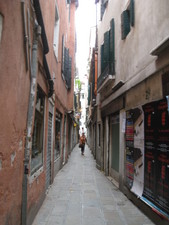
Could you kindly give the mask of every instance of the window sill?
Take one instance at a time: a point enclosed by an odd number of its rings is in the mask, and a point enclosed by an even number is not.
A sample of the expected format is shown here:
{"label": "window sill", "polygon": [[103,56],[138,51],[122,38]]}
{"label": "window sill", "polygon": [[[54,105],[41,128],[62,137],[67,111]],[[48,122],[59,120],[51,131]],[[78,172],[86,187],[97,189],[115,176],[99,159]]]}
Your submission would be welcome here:
{"label": "window sill", "polygon": [[115,78],[115,75],[108,75],[101,85],[98,89],[98,91],[97,89],[98,93],[102,91],[106,88],[107,88],[107,87],[110,83],[114,82]]}
{"label": "window sill", "polygon": [[159,56],[165,49],[169,47],[169,37],[168,37],[164,39],[149,53],[154,56]]}
{"label": "window sill", "polygon": [[29,176],[28,180],[29,184],[32,184],[40,175],[43,171],[43,165],[42,167],[38,169],[35,173]]}

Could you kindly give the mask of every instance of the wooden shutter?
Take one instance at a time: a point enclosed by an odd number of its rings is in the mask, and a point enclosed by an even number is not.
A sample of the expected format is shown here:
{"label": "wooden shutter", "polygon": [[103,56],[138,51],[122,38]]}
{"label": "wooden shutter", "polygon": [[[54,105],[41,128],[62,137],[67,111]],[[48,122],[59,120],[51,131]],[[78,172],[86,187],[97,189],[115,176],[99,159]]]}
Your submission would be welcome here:
{"label": "wooden shutter", "polygon": [[134,26],[135,19],[134,18],[135,13],[134,12],[134,0],[130,0],[130,22],[131,26]]}
{"label": "wooden shutter", "polygon": [[109,43],[109,31],[108,31],[104,33],[104,71],[105,69],[109,64],[109,46],[110,48]]}
{"label": "wooden shutter", "polygon": [[129,10],[125,10],[121,15],[121,26],[122,36],[122,40],[124,40],[130,31],[130,21],[129,17],[130,19],[129,14]]}
{"label": "wooden shutter", "polygon": [[64,47],[64,35],[62,35],[62,61],[61,72],[64,73],[64,52],[65,54]]}
{"label": "wooden shutter", "polygon": [[90,105],[91,97],[91,86],[89,82],[88,89],[88,105]]}
{"label": "wooden shutter", "polygon": [[72,66],[72,59],[69,55],[69,66],[68,71],[67,84],[69,90],[71,87],[71,76],[72,72],[71,74]]}
{"label": "wooden shutter", "polygon": [[105,12],[106,6],[108,2],[108,0],[101,0],[101,11],[100,16],[101,14],[101,20],[102,20],[104,12]]}
{"label": "wooden shutter", "polygon": [[64,48],[64,74],[66,82],[67,82],[68,77],[69,65],[69,49],[68,48]]}
{"label": "wooden shutter", "polygon": [[102,44],[101,47],[101,73],[103,73],[104,69],[104,44]]}
{"label": "wooden shutter", "polygon": [[110,73],[111,75],[115,74],[115,34],[114,23],[114,19],[112,19],[110,23],[110,54],[109,52],[110,56],[110,63],[109,65],[110,69]]}

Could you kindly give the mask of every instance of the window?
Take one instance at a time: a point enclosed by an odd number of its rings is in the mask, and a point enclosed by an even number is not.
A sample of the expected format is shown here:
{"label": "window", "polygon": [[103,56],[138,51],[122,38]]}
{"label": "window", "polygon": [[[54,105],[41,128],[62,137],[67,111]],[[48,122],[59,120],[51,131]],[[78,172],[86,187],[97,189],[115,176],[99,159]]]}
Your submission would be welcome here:
{"label": "window", "polygon": [[134,0],[130,0],[130,3],[128,7],[125,11],[122,12],[121,17],[121,30],[122,40],[124,40],[130,31],[131,29],[130,25],[131,26],[133,27],[134,25]]}
{"label": "window", "polygon": [[55,145],[54,158],[56,159],[60,156],[61,142],[61,129],[62,119],[62,115],[57,111],[56,110],[55,125]]}
{"label": "window", "polygon": [[35,116],[33,133],[32,140],[32,146],[31,165],[31,174],[32,174],[38,170],[43,164],[43,144],[44,126],[44,114],[45,100],[45,96],[41,89],[38,87],[37,93],[37,97],[35,111]]}
{"label": "window", "polygon": [[54,52],[57,59],[58,57],[58,53],[59,39],[59,12],[56,4],[55,7],[55,19],[54,34],[54,43],[53,41]]}

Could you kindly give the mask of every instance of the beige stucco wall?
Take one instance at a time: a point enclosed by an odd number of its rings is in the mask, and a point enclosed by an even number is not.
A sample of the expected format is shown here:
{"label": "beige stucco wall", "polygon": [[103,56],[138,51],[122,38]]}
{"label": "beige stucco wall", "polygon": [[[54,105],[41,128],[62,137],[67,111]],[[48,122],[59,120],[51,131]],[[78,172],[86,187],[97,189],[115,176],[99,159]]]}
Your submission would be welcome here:
{"label": "beige stucco wall", "polygon": [[[162,40],[169,36],[169,30],[166,28],[169,27],[169,13],[168,15],[169,7],[168,0],[158,1],[149,0],[147,1],[143,1],[135,0],[135,26],[131,27],[131,31],[127,36],[125,40],[121,40],[121,14],[127,7],[130,1],[126,0],[109,0],[102,20],[98,27],[99,28],[98,35],[98,45],[99,49],[98,51],[99,55],[98,57],[100,62],[100,47],[104,40],[104,33],[110,29],[110,22],[113,17],[115,21],[115,64],[116,78],[115,85],[119,80],[123,80],[125,83],[123,90],[127,90],[134,86],[156,72],[157,68],[157,64],[156,63],[157,57],[150,55],[151,50],[155,48]],[[99,62],[98,71],[98,77],[100,74],[100,64]],[[162,66],[158,65],[158,70],[165,65],[160,64]]]}
{"label": "beige stucco wall", "polygon": [[162,84],[161,75],[162,74],[158,73],[153,76],[152,76],[148,79],[144,81],[138,85],[131,89],[126,93],[126,106],[125,104],[126,110],[129,109],[130,109],[134,107],[138,107],[139,105],[143,105],[149,102],[155,101],[161,99],[162,99]]}

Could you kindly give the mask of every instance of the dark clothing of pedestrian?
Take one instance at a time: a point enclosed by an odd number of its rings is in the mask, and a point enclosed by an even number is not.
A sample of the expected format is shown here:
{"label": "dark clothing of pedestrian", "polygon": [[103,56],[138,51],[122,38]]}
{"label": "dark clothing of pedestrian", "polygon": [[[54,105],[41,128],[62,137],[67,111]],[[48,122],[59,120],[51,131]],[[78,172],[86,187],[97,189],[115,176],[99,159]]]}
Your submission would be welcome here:
{"label": "dark clothing of pedestrian", "polygon": [[85,146],[86,138],[83,132],[82,135],[80,138],[80,144],[81,148],[80,146],[81,150],[81,154],[84,155]]}

